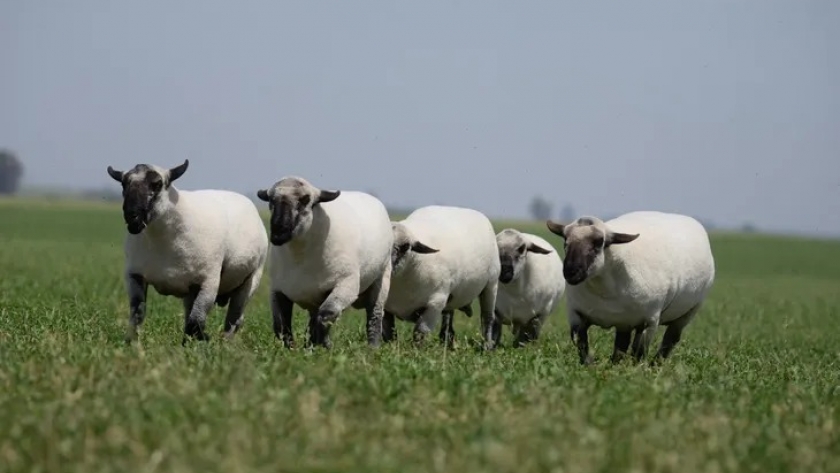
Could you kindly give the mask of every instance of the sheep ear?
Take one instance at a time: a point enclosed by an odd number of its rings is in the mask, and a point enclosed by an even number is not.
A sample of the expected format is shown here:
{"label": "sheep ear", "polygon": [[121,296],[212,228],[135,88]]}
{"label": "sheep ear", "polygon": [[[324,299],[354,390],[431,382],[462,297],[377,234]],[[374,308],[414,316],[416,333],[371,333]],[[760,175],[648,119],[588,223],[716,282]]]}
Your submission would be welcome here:
{"label": "sheep ear", "polygon": [[184,163],[169,170],[169,182],[172,183],[177,179],[182,176],[187,169],[189,164],[189,160],[185,159]]}
{"label": "sheep ear", "polygon": [[610,232],[606,238],[605,247],[614,244],[620,244],[632,242],[640,236],[639,234],[634,234],[620,233]]}
{"label": "sheep ear", "polygon": [[551,253],[551,250],[546,249],[531,242],[527,248],[527,251],[532,252],[538,254],[547,254]]}
{"label": "sheep ear", "polygon": [[317,203],[321,203],[330,202],[334,200],[340,196],[341,190],[332,191],[326,190],[321,190],[318,199]]}
{"label": "sheep ear", "polygon": [[114,169],[109,165],[107,169],[108,174],[115,180],[118,182],[122,182],[123,178],[123,173],[122,171],[118,171]]}
{"label": "sheep ear", "polygon": [[548,229],[553,233],[560,236],[565,239],[564,229],[566,225],[551,220],[547,220],[546,223]]}
{"label": "sheep ear", "polygon": [[257,197],[261,200],[267,202],[271,200],[270,196],[267,190],[265,189],[261,189],[257,191]]}
{"label": "sheep ear", "polygon": [[434,249],[418,241],[411,244],[411,250],[417,253],[424,254],[430,254],[435,253],[439,251],[438,249]]}

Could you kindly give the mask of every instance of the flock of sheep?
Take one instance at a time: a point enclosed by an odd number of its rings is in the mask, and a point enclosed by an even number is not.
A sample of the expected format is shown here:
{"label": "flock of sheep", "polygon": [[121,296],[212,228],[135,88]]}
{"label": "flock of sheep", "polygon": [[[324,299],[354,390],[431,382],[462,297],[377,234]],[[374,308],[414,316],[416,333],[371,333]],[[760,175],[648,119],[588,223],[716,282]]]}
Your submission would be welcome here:
{"label": "flock of sheep", "polygon": [[542,238],[510,228],[496,234],[487,216],[473,209],[438,205],[419,208],[402,221],[392,222],[382,201],[364,192],[319,189],[301,177],[286,177],[256,193],[271,211],[269,236],[254,203],[243,194],[221,190],[178,190],[173,184],[187,169],[189,161],[170,169],[142,163],[123,173],[108,166],[108,174],[123,186],[123,216],[128,232],[125,243],[125,278],[130,307],[127,341],[134,340],[146,314],[146,298],[149,284],[160,294],[182,298],[185,312],[184,337],[208,340],[204,322],[213,305],[228,306],[223,334],[230,339],[242,324],[245,307],[258,288],[267,259],[270,278],[270,302],[275,336],[287,347],[293,347],[292,315],[294,303],[309,313],[308,346],[331,346],[330,329],[346,308],[365,309],[367,340],[372,347],[396,339],[395,319],[414,323],[414,342],[421,342],[438,324],[440,341],[450,345],[454,339],[452,320],[456,310],[472,317],[471,302],[479,299],[481,331],[485,350],[499,345],[503,325],[510,325],[518,347],[538,338],[546,319],[565,293],[571,337],[577,344],[581,364],[591,364],[587,333],[590,325],[616,329],[612,361],[623,359],[631,345],[634,359],[643,359],[659,325],[667,326],[656,359],[667,357],[702,304],[714,281],[715,267],[708,236],[702,225],[689,216],[650,211],[631,212],[606,222],[594,217],[582,217],[565,225],[548,220],[548,229],[564,240],[564,259]]}

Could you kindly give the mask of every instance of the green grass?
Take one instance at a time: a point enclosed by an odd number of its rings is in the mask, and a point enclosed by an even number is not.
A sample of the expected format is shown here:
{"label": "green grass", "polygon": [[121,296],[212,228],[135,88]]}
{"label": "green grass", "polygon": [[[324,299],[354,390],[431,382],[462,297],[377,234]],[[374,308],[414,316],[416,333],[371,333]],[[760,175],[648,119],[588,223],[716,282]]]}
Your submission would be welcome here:
{"label": "green grass", "polygon": [[[478,318],[456,317],[460,346],[449,353],[433,342],[421,350],[402,342],[373,351],[364,346],[361,313],[347,311],[334,330],[334,350],[286,351],[272,338],[266,278],[247,311],[245,326],[233,343],[180,345],[182,325],[180,302],[152,293],[141,346],[124,346],[122,339],[127,316],[127,301],[121,276],[123,224],[115,206],[5,201],[0,202],[0,472],[102,472],[123,471],[208,472],[347,471],[370,472],[523,472],[540,471],[736,472],[840,471],[840,242],[742,235],[713,235],[719,277],[704,309],[686,331],[672,358],[659,368],[629,364],[612,366],[604,362],[611,350],[611,333],[596,329],[590,334],[598,364],[581,368],[568,337],[564,306],[553,315],[539,343],[525,349],[502,348],[492,353],[476,353],[463,338],[478,338]],[[216,308],[209,319],[214,330],[220,330],[223,314]],[[541,225],[523,224],[518,227],[539,232],[560,247]],[[296,314],[296,336],[304,337],[303,312]],[[400,337],[407,340],[411,326],[400,324]],[[506,329],[503,343],[512,341]]]}

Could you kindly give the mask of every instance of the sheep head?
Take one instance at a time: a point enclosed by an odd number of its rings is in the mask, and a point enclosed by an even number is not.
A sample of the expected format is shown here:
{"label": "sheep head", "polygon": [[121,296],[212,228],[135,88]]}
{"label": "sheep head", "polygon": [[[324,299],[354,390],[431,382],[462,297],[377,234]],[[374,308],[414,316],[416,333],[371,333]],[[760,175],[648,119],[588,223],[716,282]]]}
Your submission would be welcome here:
{"label": "sheep head", "polygon": [[586,216],[579,218],[573,222],[566,225],[551,221],[547,221],[547,227],[551,232],[560,236],[564,239],[564,245],[565,253],[563,265],[563,272],[565,280],[572,286],[580,284],[590,277],[597,275],[602,269],[605,263],[604,251],[612,245],[629,243],[638,238],[640,234],[631,234],[612,232],[601,219]]}
{"label": "sheep head", "polygon": [[526,262],[527,252],[538,254],[550,254],[554,249],[547,249],[528,241],[519,231],[508,227],[497,234],[496,238],[501,266],[499,281],[505,284],[509,283],[518,277]]}
{"label": "sheep head", "polygon": [[155,218],[159,216],[167,198],[167,193],[172,183],[184,174],[189,164],[189,160],[185,160],[183,164],[170,169],[165,169],[151,164],[138,164],[126,172],[115,170],[112,166],[108,166],[107,171],[110,176],[122,185],[123,205],[123,216],[129,233],[137,235],[142,232]]}
{"label": "sheep head", "polygon": [[257,197],[268,203],[271,212],[270,227],[270,240],[272,245],[281,246],[306,233],[312,226],[315,208],[321,204],[333,201],[340,196],[341,191],[322,190],[314,186],[303,178],[295,176],[283,178],[268,189],[262,189],[257,192]]}

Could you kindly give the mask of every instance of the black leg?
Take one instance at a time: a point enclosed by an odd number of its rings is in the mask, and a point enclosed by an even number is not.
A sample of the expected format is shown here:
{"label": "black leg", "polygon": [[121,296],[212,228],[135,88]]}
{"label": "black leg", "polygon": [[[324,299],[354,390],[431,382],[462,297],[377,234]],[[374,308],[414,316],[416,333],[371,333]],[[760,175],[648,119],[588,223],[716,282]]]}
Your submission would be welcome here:
{"label": "black leg", "polygon": [[322,326],[318,320],[318,310],[309,311],[308,338],[306,345],[307,348],[311,348],[317,346],[321,344],[322,335],[321,330]]}
{"label": "black leg", "polygon": [[146,302],[148,285],[142,276],[138,274],[128,274],[126,277],[127,290],[129,298],[129,323],[125,338],[126,343],[130,343],[137,338],[138,329],[144,321],[146,316]]}
{"label": "black leg", "polygon": [[499,346],[500,344],[502,332],[503,325],[498,317],[496,317],[492,325],[492,334],[494,346]]}
{"label": "black leg", "polygon": [[617,328],[615,333],[614,350],[611,359],[611,363],[618,363],[625,357],[631,340],[632,330],[623,330]]}
{"label": "black leg", "polygon": [[542,322],[542,318],[540,315],[536,315],[526,323],[520,326],[517,335],[516,333],[515,347],[522,347],[538,339]]}
{"label": "black leg", "polygon": [[205,331],[205,324],[206,318],[216,299],[217,283],[215,287],[208,285],[203,286],[197,285],[191,285],[189,294],[183,301],[185,313],[184,334],[182,341],[182,345],[186,345],[188,337],[201,341],[208,341],[210,338]]}
{"label": "black leg", "polygon": [[588,334],[589,324],[585,322],[572,327],[573,332],[576,337],[580,363],[583,365],[589,365],[593,363],[593,360],[589,352]]}
{"label": "black leg", "polygon": [[387,343],[391,342],[397,339],[397,333],[395,325],[395,317],[393,313],[385,311],[382,322],[383,329],[383,341]]}
{"label": "black leg", "polygon": [[455,336],[453,323],[454,315],[454,310],[443,310],[439,334],[440,342],[445,344],[448,348],[454,348],[454,340]]}
{"label": "black leg", "polygon": [[294,348],[294,340],[292,326],[293,303],[284,293],[275,290],[271,295],[271,307],[273,319],[273,329],[276,338],[282,340],[286,348]]}

